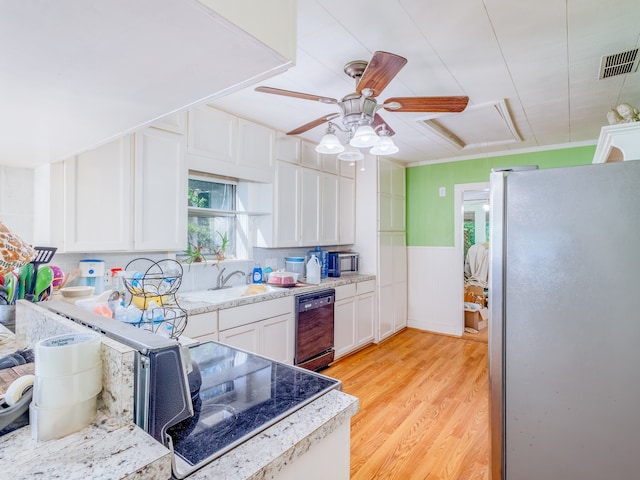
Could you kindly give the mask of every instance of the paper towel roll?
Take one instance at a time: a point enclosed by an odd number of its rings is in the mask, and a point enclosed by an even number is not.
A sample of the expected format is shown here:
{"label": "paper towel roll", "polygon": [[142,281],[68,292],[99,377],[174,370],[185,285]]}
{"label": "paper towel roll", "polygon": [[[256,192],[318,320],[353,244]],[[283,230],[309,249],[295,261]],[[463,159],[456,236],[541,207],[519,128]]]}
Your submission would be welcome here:
{"label": "paper towel roll", "polygon": [[41,376],[65,376],[81,372],[92,368],[101,363],[100,358],[101,335],[94,333],[74,333],[57,336],[42,340],[35,345],[35,374]]}

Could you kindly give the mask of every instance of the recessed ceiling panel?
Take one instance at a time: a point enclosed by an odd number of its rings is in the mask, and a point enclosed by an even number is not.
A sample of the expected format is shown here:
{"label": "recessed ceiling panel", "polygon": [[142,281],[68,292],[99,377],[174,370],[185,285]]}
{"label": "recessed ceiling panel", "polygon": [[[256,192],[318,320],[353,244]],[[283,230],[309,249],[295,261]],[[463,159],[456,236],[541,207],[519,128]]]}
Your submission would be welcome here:
{"label": "recessed ceiling panel", "polygon": [[463,112],[452,115],[446,115],[435,118],[420,120],[423,124],[447,141],[461,149],[466,149],[507,144],[521,141],[504,101],[491,103],[469,107]]}

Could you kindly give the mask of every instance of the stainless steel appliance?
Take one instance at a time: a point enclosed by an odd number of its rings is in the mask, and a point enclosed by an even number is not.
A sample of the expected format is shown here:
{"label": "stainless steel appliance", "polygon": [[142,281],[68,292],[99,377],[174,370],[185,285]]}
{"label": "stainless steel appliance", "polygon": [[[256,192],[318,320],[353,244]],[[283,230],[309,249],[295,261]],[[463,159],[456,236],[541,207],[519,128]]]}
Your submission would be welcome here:
{"label": "stainless steel appliance", "polygon": [[491,448],[491,480],[518,480],[562,479],[567,480],[626,480],[638,477],[640,470],[640,376],[638,372],[640,361],[637,281],[640,240],[640,161],[623,162],[531,171],[496,172],[491,174],[491,225],[489,305]]}
{"label": "stainless steel appliance", "polygon": [[331,390],[342,388],[339,381],[298,367],[282,364],[269,359],[215,342],[208,342],[181,348],[178,342],[120,322],[102,317],[64,302],[53,301],[42,304],[48,309],[104,334],[135,349],[135,379],[134,422],[172,451],[172,477],[183,478]]}
{"label": "stainless steel appliance", "polygon": [[353,252],[329,252],[328,259],[328,277],[340,277],[341,274],[346,273],[357,273],[359,269],[359,253]]}
{"label": "stainless steel appliance", "polygon": [[296,339],[295,364],[309,370],[318,371],[327,367],[334,360],[334,312],[335,290],[329,289],[295,296],[296,306]]}

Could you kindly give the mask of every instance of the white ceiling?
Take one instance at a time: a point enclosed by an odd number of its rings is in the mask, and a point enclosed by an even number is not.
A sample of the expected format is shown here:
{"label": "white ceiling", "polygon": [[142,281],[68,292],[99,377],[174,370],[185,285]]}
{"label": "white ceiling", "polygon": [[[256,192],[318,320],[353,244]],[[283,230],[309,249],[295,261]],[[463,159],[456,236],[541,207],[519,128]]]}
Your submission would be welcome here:
{"label": "white ceiling", "polygon": [[[468,95],[470,100],[466,113],[443,116],[438,120],[463,138],[468,146],[462,149],[439,136],[421,122],[428,114],[379,112],[397,134],[393,137],[401,151],[393,157],[406,162],[422,162],[576,143],[595,143],[610,108],[626,101],[640,107],[640,72],[598,80],[601,56],[629,50],[640,45],[640,3],[636,0],[532,0],[524,1],[502,0],[388,0],[375,2],[363,0],[305,0],[298,3],[298,55],[295,67],[260,84],[339,99],[354,90],[353,80],[343,73],[343,65],[352,60],[368,60],[377,49],[407,57],[408,63],[377,99],[404,96]],[[229,111],[286,131],[337,110],[335,106],[255,92],[249,88],[217,100],[213,104]],[[495,105],[502,102],[512,119],[515,133],[505,124],[494,120],[502,115]],[[321,125],[302,135],[318,142],[325,130]]]}
{"label": "white ceiling", "polygon": [[[598,80],[600,57],[640,46],[640,5],[637,0],[482,0],[381,0],[301,0],[298,4],[298,47],[296,67],[258,84],[341,99],[354,90],[354,81],[343,73],[343,65],[354,59],[368,60],[377,49],[407,57],[408,63],[379,97],[465,95],[471,99],[467,112],[436,118],[439,125],[455,132],[465,148],[444,139],[422,121],[433,118],[425,114],[380,112],[393,130],[400,152],[393,157],[406,162],[425,162],[576,143],[595,143],[610,108],[624,101],[640,107],[640,72]],[[55,2],[0,0],[0,164],[32,166],[76,153],[189,104],[193,104],[269,68],[275,60],[266,50],[256,65],[236,62],[237,68],[220,68],[220,59],[234,55],[236,40],[218,41],[222,26],[194,0],[85,0],[59,0]],[[255,92],[252,86],[208,103],[285,132],[336,110],[335,106]],[[325,130],[318,126],[302,136],[318,142]],[[514,126],[501,122],[506,113],[511,117]]]}

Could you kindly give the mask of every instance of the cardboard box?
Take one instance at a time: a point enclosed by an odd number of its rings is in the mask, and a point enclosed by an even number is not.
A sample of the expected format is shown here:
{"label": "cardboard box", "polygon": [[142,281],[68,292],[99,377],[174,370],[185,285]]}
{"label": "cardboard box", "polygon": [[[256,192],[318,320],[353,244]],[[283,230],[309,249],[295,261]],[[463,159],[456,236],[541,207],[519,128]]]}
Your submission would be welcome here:
{"label": "cardboard box", "polygon": [[484,288],[479,286],[471,285],[465,285],[464,300],[466,302],[476,303],[484,307],[488,306],[487,305],[487,300],[484,293]]}
{"label": "cardboard box", "polygon": [[464,314],[465,316],[465,327],[469,327],[473,328],[477,330],[481,330],[487,327],[488,319],[488,308],[483,308],[479,310],[465,310]]}

